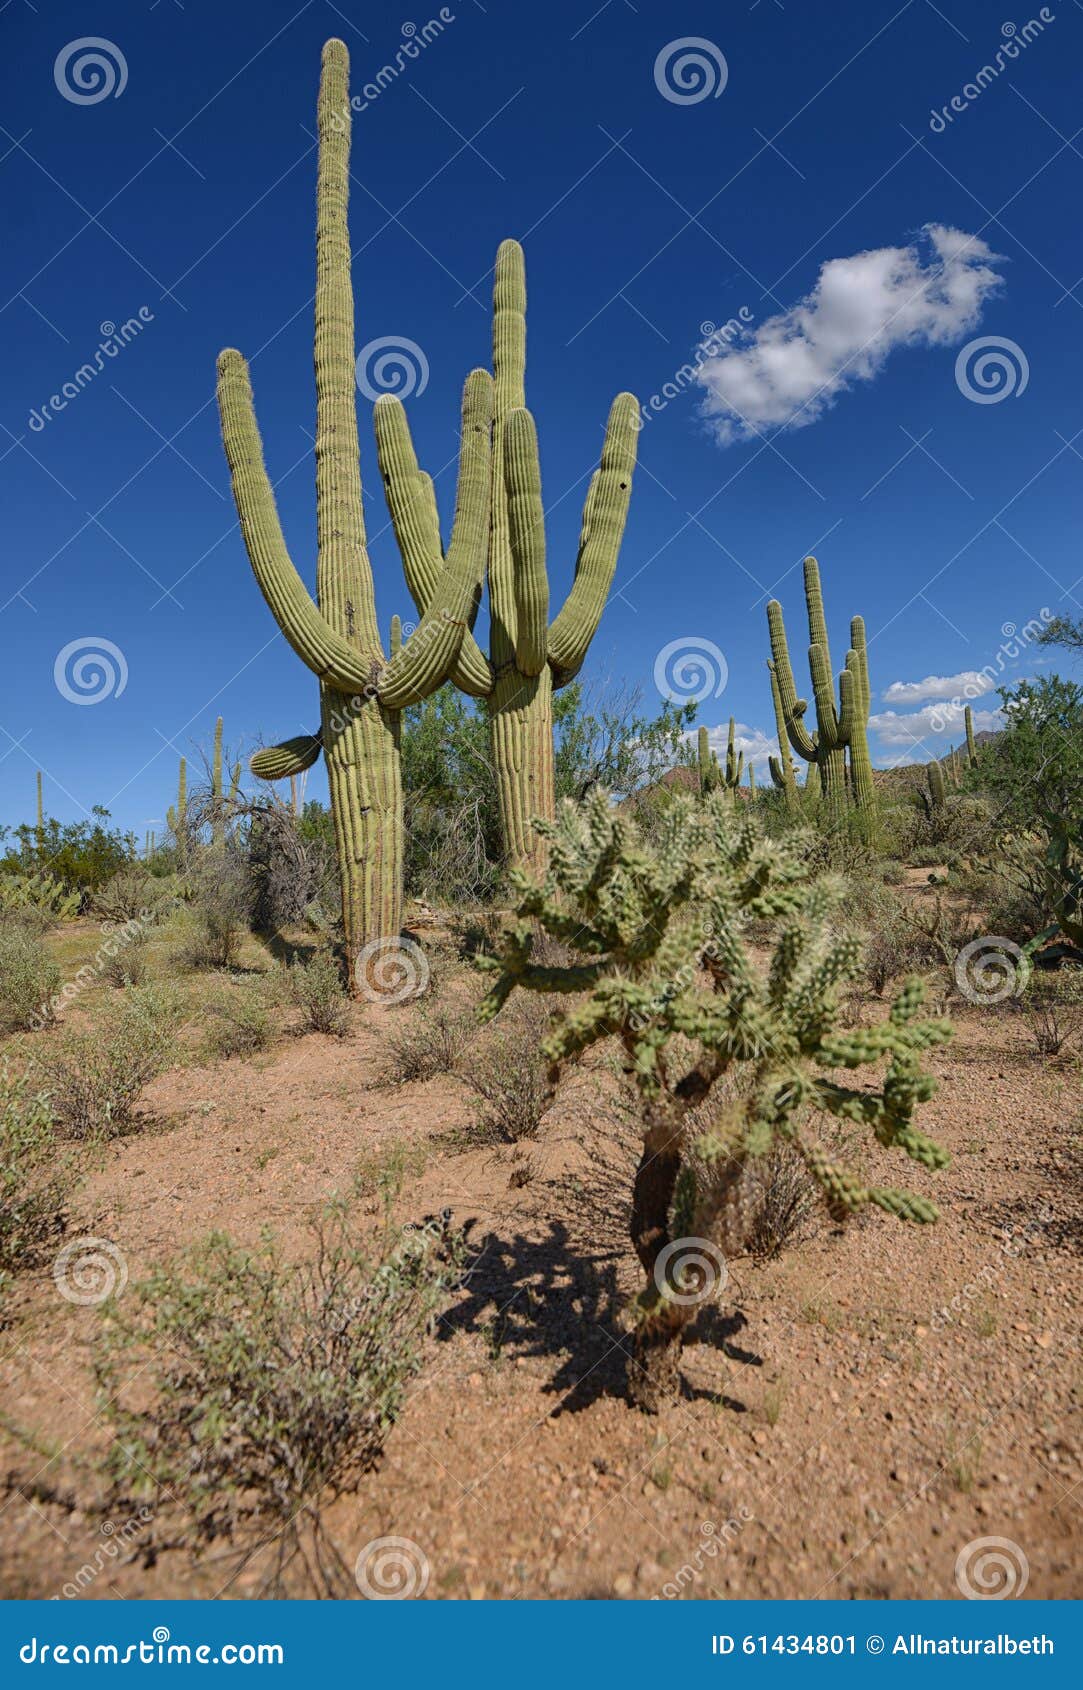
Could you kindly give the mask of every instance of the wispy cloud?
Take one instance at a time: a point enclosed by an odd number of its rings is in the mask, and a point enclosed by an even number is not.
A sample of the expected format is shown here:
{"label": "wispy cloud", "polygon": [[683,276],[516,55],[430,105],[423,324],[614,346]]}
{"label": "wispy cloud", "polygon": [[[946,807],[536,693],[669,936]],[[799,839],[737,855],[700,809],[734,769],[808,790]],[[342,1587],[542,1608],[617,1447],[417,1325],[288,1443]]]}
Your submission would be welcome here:
{"label": "wispy cloud", "polygon": [[929,224],[913,244],[868,251],[826,262],[811,293],[788,311],[767,319],[742,345],[732,345],[704,362],[696,378],[708,391],[703,407],[722,445],[755,437],[757,430],[805,426],[817,420],[850,386],[875,378],[895,347],[952,344],[977,326],[986,300],[1002,281],[993,267],[999,257],[979,238],[940,224]]}
{"label": "wispy cloud", "polygon": [[993,690],[994,682],[988,675],[971,670],[948,676],[928,675],[922,681],[910,682],[897,681],[890,684],[881,697],[886,704],[916,704],[931,700],[948,700],[961,696],[966,699],[971,699]]}

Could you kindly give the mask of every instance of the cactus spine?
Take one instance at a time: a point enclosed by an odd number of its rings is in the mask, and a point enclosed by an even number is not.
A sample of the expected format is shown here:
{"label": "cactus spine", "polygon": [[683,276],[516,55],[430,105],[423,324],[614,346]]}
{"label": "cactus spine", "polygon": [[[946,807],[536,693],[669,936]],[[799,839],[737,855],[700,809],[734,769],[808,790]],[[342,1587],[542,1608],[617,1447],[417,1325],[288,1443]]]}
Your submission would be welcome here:
{"label": "cactus spine", "polygon": [[[628,509],[637,443],[638,406],[632,394],[618,394],[610,409],[600,465],[592,478],[584,507],[573,585],[563,606],[552,622],[537,438],[533,418],[525,407],[526,295],[524,255],[519,243],[509,239],[500,244],[495,265],[493,332],[494,411],[493,424],[493,488],[488,561],[491,631],[489,656],[484,656],[470,632],[465,636],[454,679],[464,693],[487,700],[504,851],[510,866],[534,870],[543,866],[548,846],[532,827],[532,817],[552,818],[554,811],[553,691],[576,677],[596,631],[612,581]],[[434,520],[433,484],[410,457],[410,474],[389,491],[389,503],[412,595],[422,615],[430,599],[431,584],[423,561],[412,556]],[[377,409],[377,436],[382,461],[396,443],[393,418]]]}
{"label": "cactus spine", "polygon": [[[347,959],[352,989],[378,988],[375,948],[381,940],[398,941],[402,912],[403,814],[399,753],[400,711],[437,690],[453,671],[480,588],[489,513],[491,379],[486,371],[473,371],[464,388],[457,510],[445,559],[434,508],[415,513],[412,565],[423,568],[431,591],[418,629],[388,661],[380,641],[363,514],[355,388],[354,307],[347,217],[350,143],[347,48],[335,39],[324,47],[318,107],[317,275],[315,301],[317,587],[315,603],[289,558],[263,456],[247,366],[239,351],[225,350],[218,360],[218,394],[224,444],[246,548],[259,585],[288,642],[320,681],[321,731],[257,753],[250,765],[258,778],[277,779],[300,774],[324,754],[340,873]],[[399,505],[413,497],[400,480],[411,473],[412,447],[401,403],[385,394],[375,406],[378,433],[384,434],[381,462],[389,499]],[[357,979],[358,957],[371,945],[370,962],[364,981]]]}

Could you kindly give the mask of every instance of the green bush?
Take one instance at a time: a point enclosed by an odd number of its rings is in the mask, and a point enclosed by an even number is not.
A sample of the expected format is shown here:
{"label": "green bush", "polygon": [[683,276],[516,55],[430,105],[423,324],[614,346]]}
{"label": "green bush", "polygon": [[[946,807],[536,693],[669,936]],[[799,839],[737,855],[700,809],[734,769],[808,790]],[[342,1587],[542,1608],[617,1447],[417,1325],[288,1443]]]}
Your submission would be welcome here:
{"label": "green bush", "polygon": [[64,1028],[35,1059],[34,1078],[48,1098],[60,1135],[76,1140],[111,1138],[132,1130],[134,1106],[147,1084],[171,1062],[178,1011],[170,999],[149,987],[136,987],[89,1032]]}
{"label": "green bush", "polygon": [[268,1047],[275,1037],[276,1027],[266,992],[247,984],[222,996],[209,1006],[206,1045],[208,1054],[214,1058],[254,1055]]}
{"label": "green bush", "polygon": [[[270,1234],[251,1252],[220,1232],[107,1305],[96,1367],[102,1405],[114,1433],[109,1460],[118,1496],[144,1498],[160,1512],[167,1537],[198,1548],[218,1540],[235,1541],[246,1559],[259,1544],[272,1544],[269,1585],[275,1594],[296,1557],[318,1595],[344,1594],[354,1588],[350,1569],[321,1527],[323,1506],[349,1492],[377,1462],[411,1379],[421,1367],[423,1344],[457,1274],[459,1247],[438,1226],[399,1234],[387,1228],[382,1249],[374,1255],[357,1244],[354,1217],[335,1208],[314,1230],[313,1252],[302,1262],[288,1260]],[[133,1376],[141,1381],[135,1404],[126,1386]]]}
{"label": "green bush", "polygon": [[56,999],[61,983],[61,973],[55,961],[48,955],[38,934],[19,921],[0,924],[0,1035],[52,1026],[56,1017]]}
{"label": "green bush", "polygon": [[231,845],[202,849],[189,867],[191,902],[186,914],[187,930],[178,956],[182,964],[194,970],[234,968],[239,961],[244,938],[249,927],[254,895],[249,865],[241,851]]}
{"label": "green bush", "polygon": [[16,1077],[7,1064],[0,1064],[0,1297],[14,1272],[34,1263],[45,1245],[64,1231],[66,1202],[70,1191],[70,1174],[66,1164],[58,1159],[50,1109],[45,1095],[31,1091],[26,1077]]}
{"label": "green bush", "polygon": [[342,984],[341,972],[334,956],[327,947],[317,949],[307,962],[296,960],[289,970],[289,985],[293,1001],[302,1013],[306,1030],[342,1037],[349,1031],[348,1000]]}

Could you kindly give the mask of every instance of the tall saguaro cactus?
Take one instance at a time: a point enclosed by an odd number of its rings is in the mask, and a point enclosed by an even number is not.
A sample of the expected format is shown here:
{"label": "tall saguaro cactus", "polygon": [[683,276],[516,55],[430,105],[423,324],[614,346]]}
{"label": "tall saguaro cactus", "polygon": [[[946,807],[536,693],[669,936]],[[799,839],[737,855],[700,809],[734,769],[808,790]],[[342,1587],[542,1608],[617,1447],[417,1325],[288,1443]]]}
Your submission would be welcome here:
{"label": "tall saguaro cactus", "polygon": [[187,843],[187,765],[185,757],[181,757],[179,761],[177,802],[175,807],[170,807],[167,812],[167,824],[173,836],[181,856],[185,855]]}
{"label": "tall saguaro cactus", "polygon": [[964,709],[964,715],[967,755],[967,763],[969,767],[974,767],[978,759],[973,724],[973,713],[970,705],[966,705]]}
{"label": "tall saguaro cactus", "polygon": [[[534,422],[525,402],[526,296],[524,255],[518,242],[506,239],[499,248],[495,268],[493,332],[493,483],[488,562],[491,632],[489,656],[485,657],[470,632],[464,638],[454,678],[464,693],[487,701],[505,855],[512,867],[540,868],[548,847],[532,826],[532,818],[554,816],[553,691],[576,677],[599,623],[615,570],[629,504],[637,441],[638,407],[633,394],[621,393],[611,405],[599,469],[593,474],[584,507],[573,584],[561,610],[552,621],[538,447]],[[432,484],[414,460],[404,420],[378,406],[376,419],[381,465],[397,454],[410,466],[387,490],[410,590],[422,615],[432,600],[423,544],[436,518]]]}
{"label": "tall saguaro cactus", "polygon": [[[415,544],[410,566],[423,569],[431,590],[418,628],[388,660],[380,640],[363,512],[355,390],[354,304],[347,219],[350,141],[347,48],[333,39],[324,48],[318,108],[319,152],[317,206],[315,324],[317,547],[316,602],[304,585],[288,553],[264,461],[247,365],[239,352],[227,349],[218,360],[218,394],[224,444],[246,548],[259,585],[289,644],[320,680],[321,730],[257,753],[250,765],[259,779],[288,778],[310,767],[322,751],[327,766],[351,983],[358,989],[357,960],[366,952],[373,986],[378,986],[375,947],[399,937],[402,910],[403,814],[399,752],[400,712],[441,686],[455,667],[480,588],[488,523],[492,383],[487,371],[475,370],[465,383],[456,511],[446,559],[433,509]],[[385,395],[376,402],[377,430],[409,443],[400,401]],[[408,496],[399,483],[410,464],[385,445],[381,465],[393,505]]]}
{"label": "tall saguaro cactus", "polygon": [[818,564],[811,556],[804,561],[804,578],[810,642],[808,654],[816,712],[816,732],[810,731],[804,720],[808,702],[797,695],[781,607],[776,599],[767,606],[774,680],[778,688],[786,734],[795,752],[818,769],[822,793],[830,818],[840,820],[849,805],[845,749],[850,748],[855,801],[865,810],[874,802],[871,765],[868,755],[866,727],[870,695],[863,619],[855,617],[851,625],[852,648],[847,653],[846,666],[838,677],[839,693],[837,705]]}

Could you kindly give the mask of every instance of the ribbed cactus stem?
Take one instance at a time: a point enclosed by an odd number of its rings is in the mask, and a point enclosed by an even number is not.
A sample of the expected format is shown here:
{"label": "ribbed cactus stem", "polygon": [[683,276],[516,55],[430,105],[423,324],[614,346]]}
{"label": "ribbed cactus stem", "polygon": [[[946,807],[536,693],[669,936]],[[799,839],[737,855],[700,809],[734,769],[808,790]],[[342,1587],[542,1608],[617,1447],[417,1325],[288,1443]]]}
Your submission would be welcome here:
{"label": "ribbed cactus stem", "polygon": [[943,770],[939,761],[935,760],[928,765],[928,780],[929,792],[932,808],[938,810],[943,807],[946,799],[946,790]]}
{"label": "ribbed cactus stem", "polygon": [[778,679],[774,662],[768,659],[768,664],[779,751],[779,756],[769,758],[769,771],[773,784],[783,792],[786,809],[791,812],[796,810],[798,802],[795,770],[790,752],[786,721]]}
{"label": "ribbed cactus stem", "polygon": [[43,780],[42,771],[37,771],[36,784],[37,829],[39,849],[43,842],[45,821],[43,797]]}
{"label": "ribbed cactus stem", "polygon": [[697,769],[699,781],[699,789],[702,796],[706,796],[720,785],[722,778],[718,757],[710,747],[708,729],[704,726],[699,727],[697,737]]}
{"label": "ribbed cactus stem", "polygon": [[968,765],[972,767],[977,763],[977,750],[973,725],[973,714],[971,706],[966,705],[964,711],[967,757]]}
{"label": "ribbed cactus stem", "polygon": [[744,765],[744,752],[737,752],[735,740],[736,723],[732,715],[729,720],[725,767],[722,782],[730,793],[735,807],[738,802],[738,793]]}
{"label": "ribbed cactus stem", "polygon": [[750,761],[747,768],[749,794],[750,800],[754,800],[756,791],[756,783],[754,766]]}
{"label": "ribbed cactus stem", "polygon": [[851,620],[851,650],[847,656],[847,666],[853,678],[853,702],[849,741],[849,754],[853,797],[859,811],[870,815],[876,806],[876,792],[868,743],[868,722],[871,706],[866,629],[863,617],[855,615]]}
{"label": "ribbed cactus stem", "polygon": [[[431,489],[420,488],[402,406],[389,395],[376,402],[376,424],[385,484],[411,591],[424,591],[427,600],[415,635],[385,658],[378,632],[373,580],[366,542],[357,426],[353,288],[348,220],[351,130],[346,46],[333,39],[324,48],[319,94],[315,317],[317,578],[315,603],[297,572],[287,550],[262,452],[248,370],[240,353],[228,349],[219,359],[219,404],[225,448],[244,540],[256,579],[287,640],[320,681],[321,732],[259,751],[250,763],[258,779],[295,779],[324,753],[340,875],[347,957],[353,989],[379,991],[378,944],[400,934],[402,908],[403,812],[399,752],[400,710],[431,694],[455,671],[480,592],[489,527],[492,383],[487,371],[474,371],[464,389],[458,489],[452,534],[445,559]],[[402,511],[414,513],[408,548],[403,542]],[[361,953],[374,959],[364,981],[357,976]]]}

